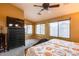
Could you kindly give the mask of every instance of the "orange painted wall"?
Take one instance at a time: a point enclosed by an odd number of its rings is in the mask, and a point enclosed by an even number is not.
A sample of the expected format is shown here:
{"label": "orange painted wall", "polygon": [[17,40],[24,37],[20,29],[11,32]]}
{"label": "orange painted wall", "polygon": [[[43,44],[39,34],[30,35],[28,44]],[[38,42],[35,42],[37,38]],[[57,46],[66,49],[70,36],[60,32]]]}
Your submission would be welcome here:
{"label": "orange painted wall", "polygon": [[0,29],[2,26],[3,30],[2,31],[3,33],[7,33],[6,22],[6,16],[15,17],[15,18],[24,19],[24,12],[21,10],[10,4],[4,3],[0,3]]}
{"label": "orange painted wall", "polygon": [[[16,18],[23,19],[25,22],[25,24],[32,24],[32,22],[26,19],[24,19],[24,11],[23,11],[15,6],[11,4],[5,3],[0,3],[0,29],[2,27],[3,28],[2,32],[6,34],[7,34],[6,19],[6,16],[15,17]],[[31,38],[32,36],[33,35],[29,35],[27,36],[26,34],[26,38]]]}
{"label": "orange painted wall", "polygon": [[16,18],[24,19],[24,11],[23,11],[20,9],[10,4],[6,3],[0,3],[0,15],[5,16],[17,17]]}
{"label": "orange painted wall", "polygon": [[79,42],[79,13],[74,13],[76,14],[71,15],[71,36],[72,40],[71,38],[72,42],[73,40],[77,42]]}

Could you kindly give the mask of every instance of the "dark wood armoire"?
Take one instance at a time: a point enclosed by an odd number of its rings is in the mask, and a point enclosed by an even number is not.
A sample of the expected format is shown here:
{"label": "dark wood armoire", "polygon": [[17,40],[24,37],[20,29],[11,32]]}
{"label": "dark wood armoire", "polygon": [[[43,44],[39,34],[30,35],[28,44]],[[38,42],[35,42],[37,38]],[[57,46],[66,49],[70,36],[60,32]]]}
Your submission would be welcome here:
{"label": "dark wood armoire", "polygon": [[24,20],[23,20],[16,18],[11,17],[7,17],[7,50],[8,50],[19,47],[25,45],[25,33],[24,24]]}

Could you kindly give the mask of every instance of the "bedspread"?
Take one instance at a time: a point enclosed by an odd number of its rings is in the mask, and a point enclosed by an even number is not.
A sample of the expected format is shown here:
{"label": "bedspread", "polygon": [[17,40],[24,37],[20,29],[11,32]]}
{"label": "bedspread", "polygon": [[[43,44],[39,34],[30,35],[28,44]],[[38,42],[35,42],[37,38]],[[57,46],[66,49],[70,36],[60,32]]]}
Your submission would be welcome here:
{"label": "bedspread", "polygon": [[63,40],[53,39],[51,40],[50,40],[44,43],[40,44],[37,45],[32,47],[27,50],[26,56],[79,56],[79,44],[77,43],[65,41]]}

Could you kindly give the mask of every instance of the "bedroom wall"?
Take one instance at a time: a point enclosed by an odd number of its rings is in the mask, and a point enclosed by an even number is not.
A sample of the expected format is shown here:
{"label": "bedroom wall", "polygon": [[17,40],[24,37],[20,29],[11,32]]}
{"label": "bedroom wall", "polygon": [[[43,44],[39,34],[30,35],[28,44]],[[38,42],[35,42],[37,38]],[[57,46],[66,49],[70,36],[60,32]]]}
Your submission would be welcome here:
{"label": "bedroom wall", "polygon": [[15,17],[15,18],[24,19],[24,12],[21,10],[10,4],[4,3],[0,3],[0,27],[4,28],[3,29],[2,33],[3,32],[6,33],[7,32],[6,29],[6,16]]}
{"label": "bedroom wall", "polygon": [[63,20],[69,18],[71,18],[70,22],[71,20],[70,29],[70,38],[69,39],[63,38],[60,39],[65,39],[69,41],[79,42],[79,26],[78,28],[79,22],[79,12],[76,13],[74,13],[66,15],[61,16],[51,19],[46,20],[44,21],[38,22],[35,24],[44,23],[45,25],[45,35],[39,35],[35,34],[35,37],[39,39],[42,38],[46,38],[50,39],[55,38],[50,36],[49,35],[49,28],[48,23],[51,22],[59,20]]}
{"label": "bedroom wall", "polygon": [[[6,34],[7,34],[6,19],[6,16],[15,17],[16,18],[23,19],[25,22],[25,24],[32,24],[32,22],[26,19],[24,19],[24,11],[11,4],[5,3],[0,3],[0,28],[2,28],[2,32]],[[24,37],[27,38],[27,39],[32,37],[32,35],[29,35]]]}

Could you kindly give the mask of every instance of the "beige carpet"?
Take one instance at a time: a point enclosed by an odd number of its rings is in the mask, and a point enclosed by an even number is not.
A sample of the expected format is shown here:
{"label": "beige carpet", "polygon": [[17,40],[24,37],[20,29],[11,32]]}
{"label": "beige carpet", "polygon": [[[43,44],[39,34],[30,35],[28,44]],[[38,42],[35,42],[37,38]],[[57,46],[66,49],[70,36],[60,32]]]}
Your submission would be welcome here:
{"label": "beige carpet", "polygon": [[25,47],[23,46],[21,47],[17,47],[19,48],[12,49],[8,51],[0,53],[0,56],[24,56],[24,51]]}
{"label": "beige carpet", "polygon": [[31,39],[33,40],[25,40],[25,46],[20,47],[13,49],[10,50],[5,52],[0,53],[0,56],[24,56],[24,49],[30,47],[39,41],[37,40]]}

